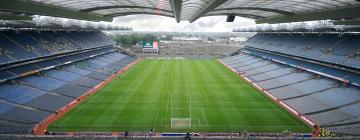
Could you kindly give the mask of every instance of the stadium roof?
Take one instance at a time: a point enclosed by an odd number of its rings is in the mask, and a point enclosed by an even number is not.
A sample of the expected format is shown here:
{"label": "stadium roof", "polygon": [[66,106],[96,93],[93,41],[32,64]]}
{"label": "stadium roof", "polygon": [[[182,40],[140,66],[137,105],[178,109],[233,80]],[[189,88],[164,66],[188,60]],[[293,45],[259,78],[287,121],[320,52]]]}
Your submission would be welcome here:
{"label": "stadium roof", "polygon": [[34,14],[42,15],[55,16],[87,20],[103,20],[110,21],[113,17],[138,14],[145,14],[158,15],[170,17],[174,17],[178,22],[184,20],[193,22],[201,17],[217,15],[231,15],[245,17],[255,19],[257,23],[273,23],[290,22],[329,19],[355,19],[360,18],[360,0],[0,0],[0,14],[5,15],[12,15],[10,16],[2,16],[2,18],[7,18],[14,19],[23,17]]}

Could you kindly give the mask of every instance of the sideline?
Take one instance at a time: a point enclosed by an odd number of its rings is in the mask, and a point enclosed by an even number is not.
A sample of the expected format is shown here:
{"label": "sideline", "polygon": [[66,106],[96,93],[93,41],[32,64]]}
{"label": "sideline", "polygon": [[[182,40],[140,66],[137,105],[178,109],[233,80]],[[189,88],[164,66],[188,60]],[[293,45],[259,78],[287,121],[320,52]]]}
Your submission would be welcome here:
{"label": "sideline", "polygon": [[75,100],[74,100],[65,106],[61,108],[54,113],[49,116],[45,119],[39,123],[35,125],[35,126],[33,129],[33,133],[36,135],[44,135],[46,130],[47,130],[48,126],[60,118],[65,114],[87,99],[89,97],[94,94],[105,86],[109,83],[110,83],[119,76],[130,69],[142,60],[142,58],[137,58],[137,59],[123,68],[118,71],[114,74],[110,76],[105,80],[93,88],[89,90]]}
{"label": "sideline", "polygon": [[244,76],[231,67],[226,64],[219,59],[217,59],[218,62],[222,64],[227,68],[234,73],[239,77],[245,80],[263,94],[267,96],[269,98],[274,102],[286,110],[291,114],[297,118],[302,121],[307,125],[312,128],[313,128],[313,131],[311,133],[312,137],[318,137],[320,132],[318,123],[304,115],[303,115],[291,107],[281,100],[282,99],[277,98],[264,89],[259,86],[254,82]]}

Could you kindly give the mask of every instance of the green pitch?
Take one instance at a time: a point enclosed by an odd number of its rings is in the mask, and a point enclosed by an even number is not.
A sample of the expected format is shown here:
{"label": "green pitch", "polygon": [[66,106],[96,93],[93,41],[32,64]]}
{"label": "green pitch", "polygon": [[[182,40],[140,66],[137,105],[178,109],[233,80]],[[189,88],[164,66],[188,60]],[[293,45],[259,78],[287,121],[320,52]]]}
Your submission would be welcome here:
{"label": "green pitch", "polygon": [[228,70],[220,63],[215,60],[143,60],[129,71],[122,75],[111,83],[106,86],[97,93],[68,113],[49,127],[50,131],[123,131],[127,130],[132,131],[146,131],[153,128],[161,132],[183,132],[187,131],[196,132],[202,131],[211,132],[237,132],[241,131],[256,132],[281,132],[285,130],[289,130],[293,132],[311,132],[310,128],[283,109],[275,104],[257,90]]}

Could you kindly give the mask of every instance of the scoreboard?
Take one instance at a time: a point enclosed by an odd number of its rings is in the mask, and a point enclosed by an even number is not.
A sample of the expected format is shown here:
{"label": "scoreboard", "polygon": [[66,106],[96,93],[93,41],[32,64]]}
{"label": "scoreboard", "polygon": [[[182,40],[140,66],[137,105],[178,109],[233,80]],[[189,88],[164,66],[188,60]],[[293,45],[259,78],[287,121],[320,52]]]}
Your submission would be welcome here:
{"label": "scoreboard", "polygon": [[157,41],[151,42],[144,41],[143,44],[143,54],[158,54],[159,50],[159,43]]}
{"label": "scoreboard", "polygon": [[144,41],[143,44],[143,49],[158,49],[158,42],[157,41],[151,42]]}

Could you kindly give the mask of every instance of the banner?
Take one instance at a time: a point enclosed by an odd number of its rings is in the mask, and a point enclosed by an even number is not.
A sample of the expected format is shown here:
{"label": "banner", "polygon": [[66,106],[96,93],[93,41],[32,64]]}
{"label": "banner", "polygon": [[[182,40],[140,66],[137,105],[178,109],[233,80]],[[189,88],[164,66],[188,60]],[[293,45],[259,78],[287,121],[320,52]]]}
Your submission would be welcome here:
{"label": "banner", "polygon": [[143,48],[146,49],[158,49],[158,47],[159,43],[157,41],[151,42],[144,41],[143,44]]}
{"label": "banner", "polygon": [[153,47],[154,49],[158,49],[158,42],[156,41],[153,42]]}
{"label": "banner", "polygon": [[143,48],[153,48],[153,43],[152,42],[148,42],[144,41],[143,44]]}

